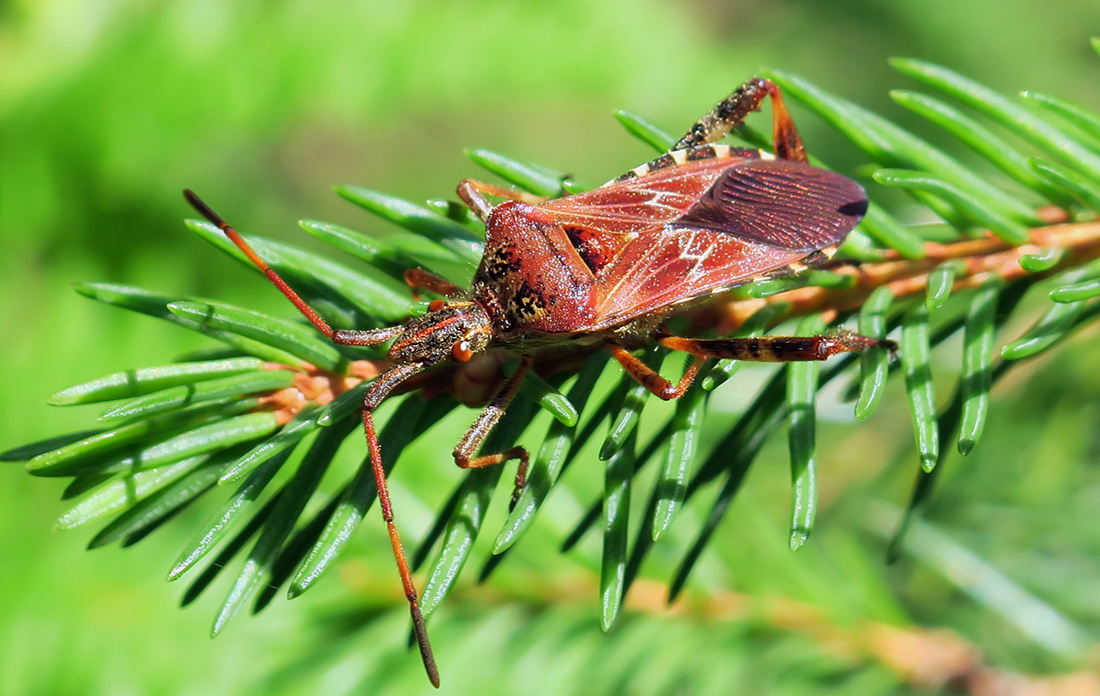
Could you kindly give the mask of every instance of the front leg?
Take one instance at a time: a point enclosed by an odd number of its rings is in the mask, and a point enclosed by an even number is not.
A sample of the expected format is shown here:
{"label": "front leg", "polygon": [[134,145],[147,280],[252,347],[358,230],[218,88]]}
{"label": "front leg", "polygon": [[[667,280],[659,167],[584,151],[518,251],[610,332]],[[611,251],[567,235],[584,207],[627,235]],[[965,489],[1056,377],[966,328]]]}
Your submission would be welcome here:
{"label": "front leg", "polygon": [[419,290],[424,289],[439,295],[450,298],[460,297],[464,294],[462,288],[447,280],[428,271],[418,268],[405,270],[403,277],[412,292],[414,299],[419,299]]}
{"label": "front leg", "polygon": [[489,203],[486,196],[493,196],[510,200],[519,201],[535,205],[545,202],[550,199],[529,193],[516,191],[506,188],[470,179],[465,179],[458,185],[457,194],[462,200],[482,222],[486,222],[494,206]]}
{"label": "front leg", "polygon": [[474,456],[492,429],[498,423],[507,407],[514,398],[523,379],[534,361],[529,357],[524,357],[515,373],[504,383],[455,447],[453,454],[456,464],[463,469],[478,468],[499,464],[517,458],[519,462],[510,506],[515,505],[524,486],[529,457],[526,449],[518,446],[497,454]]}

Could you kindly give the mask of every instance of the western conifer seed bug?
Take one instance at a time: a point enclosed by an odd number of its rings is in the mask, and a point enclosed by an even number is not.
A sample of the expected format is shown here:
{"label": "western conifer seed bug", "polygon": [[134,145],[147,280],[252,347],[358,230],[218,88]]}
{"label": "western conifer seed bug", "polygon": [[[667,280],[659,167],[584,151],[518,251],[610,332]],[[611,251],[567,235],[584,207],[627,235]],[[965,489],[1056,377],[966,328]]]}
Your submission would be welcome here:
{"label": "western conifer seed bug", "polygon": [[[823,360],[836,353],[860,351],[880,343],[872,338],[846,333],[828,336],[697,339],[672,335],[663,327],[668,316],[710,296],[758,279],[795,273],[829,258],[866,211],[867,199],[863,187],[841,175],[809,165],[798,133],[783,104],[778,87],[766,79],[752,78],[691,127],[670,151],[591,191],[550,200],[471,180],[460,182],[457,195],[486,225],[485,250],[469,291],[421,269],[408,269],[404,278],[413,290],[424,289],[443,297],[430,302],[428,313],[395,327],[366,330],[333,330],[225,221],[189,189],[183,193],[196,210],[223,231],[318,330],[337,345],[370,346],[393,340],[387,356],[394,366],[377,378],[365,396],[362,418],[382,512],[409,605],[416,638],[430,681],[438,687],[439,677],[409,566],[396,528],[372,414],[393,389],[412,376],[444,361],[465,362],[490,347],[520,355],[519,369],[502,384],[452,452],[458,467],[475,468],[519,460],[515,490],[523,486],[529,454],[519,445],[501,453],[479,454],[480,445],[500,418],[538,357],[568,344],[588,351],[606,347],[629,375],[661,399],[676,399],[687,391],[704,361],[711,358],[777,362]],[[760,106],[767,95],[772,101],[774,153],[716,143]],[[694,355],[694,361],[674,385],[630,352],[651,342]],[[487,198],[504,199],[494,206]]]}

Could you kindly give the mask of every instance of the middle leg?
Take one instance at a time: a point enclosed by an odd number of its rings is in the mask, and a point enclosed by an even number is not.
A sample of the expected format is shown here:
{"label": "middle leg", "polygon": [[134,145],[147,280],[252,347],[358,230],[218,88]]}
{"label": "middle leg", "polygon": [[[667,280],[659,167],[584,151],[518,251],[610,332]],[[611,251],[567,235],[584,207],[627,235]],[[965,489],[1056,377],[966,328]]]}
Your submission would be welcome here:
{"label": "middle leg", "polygon": [[504,383],[455,447],[453,454],[456,464],[462,468],[479,468],[503,463],[512,459],[519,459],[511,502],[511,506],[515,505],[524,486],[529,459],[526,449],[518,446],[497,454],[474,456],[488,435],[502,417],[506,408],[514,398],[524,377],[534,361],[529,357],[524,357],[515,373]]}

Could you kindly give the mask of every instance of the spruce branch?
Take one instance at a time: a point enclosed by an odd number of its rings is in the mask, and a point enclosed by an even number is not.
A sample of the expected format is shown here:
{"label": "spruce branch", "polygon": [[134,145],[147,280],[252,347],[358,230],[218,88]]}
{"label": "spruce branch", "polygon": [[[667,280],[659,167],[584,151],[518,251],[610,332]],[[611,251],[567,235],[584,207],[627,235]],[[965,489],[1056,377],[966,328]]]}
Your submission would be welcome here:
{"label": "spruce branch", "polygon": [[[605,485],[563,541],[571,549],[592,529],[604,534],[599,586],[602,626],[610,629],[654,544],[680,526],[681,512],[703,490],[718,489],[670,579],[668,602],[678,598],[766,442],[788,422],[792,487],[789,544],[795,550],[810,542],[817,508],[816,403],[821,388],[837,378],[849,379],[857,417],[866,420],[881,402],[891,374],[900,371],[913,420],[916,484],[892,536],[896,554],[929,500],[949,449],[968,454],[982,443],[993,387],[1012,367],[1026,363],[1098,318],[1100,288],[1100,116],[1054,96],[1026,93],[1029,109],[945,68],[907,59],[893,65],[932,93],[893,92],[895,101],[936,125],[1006,178],[1002,185],[892,123],[785,72],[769,75],[795,100],[834,126],[873,162],[872,182],[901,189],[941,222],[935,226],[908,225],[875,204],[832,263],[804,276],[756,282],[691,314],[692,330],[713,335],[755,336],[779,330],[808,333],[852,327],[871,337],[900,336],[899,361],[880,347],[824,365],[793,365],[776,369],[731,426],[708,444],[702,435],[711,396],[739,367],[733,360],[715,365],[657,427],[642,418],[651,396],[600,356],[539,365],[486,445],[494,452],[522,441],[533,454],[527,484],[497,535],[480,577],[493,573],[532,527],[555,486],[590,440],[599,440],[598,458],[606,463]],[[61,518],[61,527],[108,521],[90,544],[135,543],[222,484],[236,487],[168,573],[174,581],[214,554],[183,596],[191,603],[238,557],[244,560],[214,624],[215,634],[248,603],[259,612],[284,585],[292,598],[307,591],[333,566],[376,497],[368,463],[337,471],[344,481],[332,494],[320,487],[343,440],[355,432],[366,386],[386,367],[381,350],[333,346],[306,325],[218,302],[116,285],[84,283],[76,290],[93,299],[198,331],[224,343],[229,356],[125,371],[66,389],[50,398],[53,405],[109,404],[97,428],[9,450],[2,459],[24,461],[34,475],[73,478],[63,497],[81,497]],[[426,310],[392,287],[407,268],[471,268],[481,257],[483,230],[465,208],[447,200],[417,204],[353,186],[342,186],[337,195],[417,236],[420,243],[382,242],[350,229],[312,220],[301,223],[303,230],[364,262],[355,269],[287,244],[249,237],[250,244],[337,327],[362,329],[388,325]],[[437,516],[414,558],[417,567],[431,559],[423,599],[425,616],[441,605],[469,560],[502,474],[500,466],[467,472]],[[459,406],[485,399],[485,387],[455,366],[412,379],[400,391],[380,431],[387,469],[425,432]],[[470,160],[514,186],[537,195],[554,196],[588,189],[567,175],[484,150],[469,150]],[[962,367],[946,407],[934,394],[932,353],[961,333]],[[675,139],[642,117],[620,111],[616,117],[638,140],[662,153]],[[1002,335],[1026,297],[1043,292],[1044,313],[1018,336]],[[189,229],[252,268],[214,225],[189,220]],[[648,489],[636,475],[648,467],[660,470]],[[747,127],[736,134],[751,145],[764,140]],[[662,348],[644,357],[655,368],[667,358]],[[631,535],[630,504],[643,518]],[[541,409],[553,418],[547,427],[534,417]],[[503,357],[493,368],[516,368]]]}

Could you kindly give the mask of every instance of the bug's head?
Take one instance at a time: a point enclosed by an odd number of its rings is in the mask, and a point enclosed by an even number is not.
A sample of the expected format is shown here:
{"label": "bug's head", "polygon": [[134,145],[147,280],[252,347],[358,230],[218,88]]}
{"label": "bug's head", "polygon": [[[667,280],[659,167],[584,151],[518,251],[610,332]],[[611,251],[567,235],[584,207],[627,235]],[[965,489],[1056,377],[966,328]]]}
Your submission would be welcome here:
{"label": "bug's head", "polygon": [[487,348],[492,336],[491,320],[481,305],[471,301],[451,301],[435,300],[429,306],[429,312],[425,315],[411,320],[396,337],[388,353],[389,359],[396,363],[406,363],[419,362],[432,364],[450,359],[465,363],[475,354]]}

